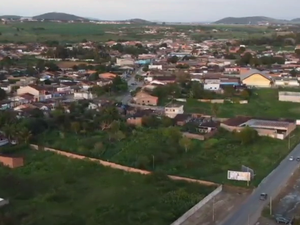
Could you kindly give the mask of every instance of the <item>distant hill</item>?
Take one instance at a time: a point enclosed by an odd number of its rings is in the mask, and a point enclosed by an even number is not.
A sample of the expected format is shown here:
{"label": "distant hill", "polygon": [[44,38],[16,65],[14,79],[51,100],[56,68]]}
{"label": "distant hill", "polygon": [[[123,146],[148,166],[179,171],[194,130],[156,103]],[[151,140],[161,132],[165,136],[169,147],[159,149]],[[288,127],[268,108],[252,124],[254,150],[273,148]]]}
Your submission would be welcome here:
{"label": "distant hill", "polygon": [[10,19],[17,20],[21,18],[21,16],[13,15],[2,15],[1,17],[0,15],[0,19]]}
{"label": "distant hill", "polygon": [[287,20],[281,20],[267,17],[259,16],[254,16],[252,17],[230,17],[224,18],[213,23],[218,24],[257,24],[261,22],[278,23],[290,22]]}
{"label": "distant hill", "polygon": [[300,23],[300,18],[294,18],[296,19],[292,19],[291,22],[293,22]]}
{"label": "distant hill", "polygon": [[137,18],[132,19],[128,20],[130,22],[136,24],[147,24],[154,23],[146,20],[145,20]]}
{"label": "distant hill", "polygon": [[86,18],[80,17],[75,15],[63,13],[53,12],[49,12],[51,13],[46,13],[41,15],[35,16],[34,15],[33,19],[40,20],[59,20],[64,21],[81,20],[86,20]]}

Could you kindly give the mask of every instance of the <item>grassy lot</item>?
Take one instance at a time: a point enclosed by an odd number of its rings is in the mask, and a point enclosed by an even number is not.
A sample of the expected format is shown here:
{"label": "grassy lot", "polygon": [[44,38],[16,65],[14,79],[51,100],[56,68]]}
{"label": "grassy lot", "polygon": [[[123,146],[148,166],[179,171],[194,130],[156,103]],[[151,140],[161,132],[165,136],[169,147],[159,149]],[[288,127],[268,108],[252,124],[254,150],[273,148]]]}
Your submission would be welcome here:
{"label": "grassy lot", "polygon": [[[5,24],[0,24],[0,42],[36,42],[51,41],[72,42],[76,42],[81,41],[85,39],[92,41],[103,41],[123,39],[130,40],[152,39],[161,38],[161,35],[147,35],[139,33],[143,29],[141,25],[107,25],[76,23],[62,23],[40,22],[36,22],[20,23],[14,22],[16,23]],[[123,34],[113,34],[107,32],[119,32],[122,27]]]}
{"label": "grassy lot", "polygon": [[[128,137],[120,141],[109,141],[107,135],[103,133],[101,134],[89,135],[89,137],[80,137],[70,134],[65,134],[63,138],[57,133],[49,133],[40,138],[40,145],[47,146],[88,156],[102,159],[133,167],[149,170],[162,171],[168,174],[177,175],[221,183],[244,185],[243,183],[237,183],[227,180],[227,170],[240,170],[242,165],[247,166],[255,170],[256,176],[251,185],[256,185],[274,168],[280,160],[288,154],[288,140],[278,140],[266,137],[259,137],[253,144],[247,145],[242,145],[237,139],[234,134],[222,130],[212,139],[205,141],[193,141],[187,152],[178,143],[179,138],[169,129],[150,129],[140,128],[134,132]],[[300,131],[297,130],[294,137],[290,139],[292,145],[300,141]]]}
{"label": "grassy lot", "polygon": [[[281,118],[300,119],[300,103],[282,102],[278,101],[278,91],[281,91],[281,89],[256,89],[248,104],[234,104],[228,103],[222,104],[218,104],[219,110],[218,117],[227,118],[236,116],[240,115],[260,117]],[[211,114],[211,103],[203,103],[196,100],[189,100],[185,105],[185,111],[188,112],[208,114]],[[296,88],[290,91],[298,91]]]}
{"label": "grassy lot", "polygon": [[144,175],[131,174],[103,167],[95,163],[70,159],[47,152],[41,152],[30,150],[24,150],[18,154],[25,155],[26,166],[12,170],[0,166],[0,197],[10,199],[10,205],[0,209],[0,224],[21,225],[63,225],[67,224],[78,225],[86,224],[91,225],[117,225],[121,224],[128,225],[152,224],[159,225],[168,225],[175,220],[205,196],[212,191],[212,188],[204,187],[195,184],[183,182],[174,182],[162,175],[142,176]]}

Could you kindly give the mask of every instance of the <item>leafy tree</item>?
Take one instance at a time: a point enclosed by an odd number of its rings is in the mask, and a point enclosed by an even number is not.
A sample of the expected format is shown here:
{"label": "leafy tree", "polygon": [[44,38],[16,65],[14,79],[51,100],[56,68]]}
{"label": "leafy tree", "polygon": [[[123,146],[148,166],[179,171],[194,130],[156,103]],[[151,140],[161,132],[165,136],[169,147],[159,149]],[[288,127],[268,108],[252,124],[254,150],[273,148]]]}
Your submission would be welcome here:
{"label": "leafy tree", "polygon": [[7,95],[6,91],[1,88],[0,89],[0,100],[2,100],[6,99]]}
{"label": "leafy tree", "polygon": [[212,115],[216,118],[217,118],[219,111],[219,105],[217,104],[211,104],[211,109]]}
{"label": "leafy tree", "polygon": [[173,56],[167,59],[168,64],[169,63],[176,64],[179,60],[180,59],[176,56]]}
{"label": "leafy tree", "polygon": [[238,139],[241,143],[241,144],[246,145],[252,143],[256,140],[257,140],[258,136],[258,132],[254,129],[249,127],[244,127],[246,128],[243,128],[240,132],[236,133],[236,135]]}
{"label": "leafy tree", "polygon": [[250,97],[250,91],[247,89],[246,89],[241,92],[241,96],[243,99],[247,99],[247,101]]}
{"label": "leafy tree", "polygon": [[187,151],[188,153],[188,151],[191,147],[192,146],[192,142],[191,139],[190,139],[186,137],[182,137],[179,142],[180,146],[184,148],[186,153]]}
{"label": "leafy tree", "polygon": [[44,79],[44,84],[47,85],[51,85],[52,81],[51,83],[51,80],[47,79],[45,81]]}
{"label": "leafy tree", "polygon": [[143,116],[142,119],[142,125],[146,127],[155,128],[159,127],[161,124],[161,122],[156,116],[152,115],[150,116]]}
{"label": "leafy tree", "polygon": [[22,142],[26,144],[28,144],[30,139],[32,138],[32,134],[31,131],[29,131],[26,127],[22,127],[18,130],[17,134],[18,132],[18,139]]}
{"label": "leafy tree", "polygon": [[80,132],[81,126],[79,122],[75,121],[71,122],[71,129],[77,134]]}
{"label": "leafy tree", "polygon": [[143,67],[143,71],[145,72],[149,71],[149,65],[147,65]]}

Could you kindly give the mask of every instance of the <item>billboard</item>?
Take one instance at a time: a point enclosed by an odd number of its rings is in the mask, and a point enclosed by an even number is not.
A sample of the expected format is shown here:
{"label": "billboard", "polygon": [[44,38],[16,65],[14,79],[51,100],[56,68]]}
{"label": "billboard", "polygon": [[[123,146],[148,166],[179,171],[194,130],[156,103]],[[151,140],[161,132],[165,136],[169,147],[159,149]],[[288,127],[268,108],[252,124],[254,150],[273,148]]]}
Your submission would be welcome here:
{"label": "billboard", "polygon": [[228,171],[227,175],[227,179],[231,180],[246,181],[250,181],[251,179],[251,173],[249,172],[233,171]]}
{"label": "billboard", "polygon": [[251,179],[253,179],[255,175],[254,170],[249,167],[242,165],[241,170],[243,172],[250,172],[251,174]]}

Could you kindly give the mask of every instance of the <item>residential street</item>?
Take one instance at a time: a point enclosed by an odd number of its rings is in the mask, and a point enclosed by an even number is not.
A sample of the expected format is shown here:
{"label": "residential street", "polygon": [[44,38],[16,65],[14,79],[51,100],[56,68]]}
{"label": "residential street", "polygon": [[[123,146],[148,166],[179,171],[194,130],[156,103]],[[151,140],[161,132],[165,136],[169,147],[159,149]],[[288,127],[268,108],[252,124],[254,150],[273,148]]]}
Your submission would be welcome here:
{"label": "residential street", "polygon": [[138,88],[143,86],[143,82],[139,82],[135,80],[135,75],[142,72],[142,68],[140,68],[132,74],[131,75],[131,76],[127,81],[128,86],[129,90],[127,93],[119,97],[118,96],[118,100],[124,104],[128,104],[131,101],[132,97],[130,91],[133,91],[137,89]]}
{"label": "residential street", "polygon": [[[290,177],[296,170],[299,167],[300,163],[296,161],[289,161],[289,156],[296,156],[294,157],[300,156],[300,143],[293,150],[280,164],[273,172],[268,175],[254,191],[250,197],[239,207],[239,209],[229,216],[221,225],[254,225],[259,218],[263,209],[269,202],[270,197],[274,199],[279,192],[281,187],[286,184]],[[259,198],[260,194],[264,192],[267,193],[269,197],[268,196],[268,201],[261,201]]]}

